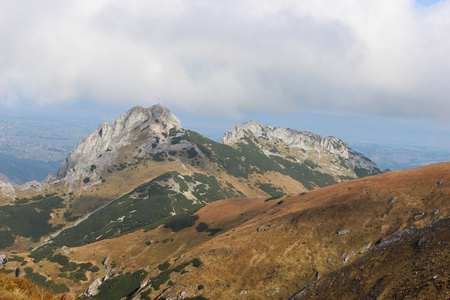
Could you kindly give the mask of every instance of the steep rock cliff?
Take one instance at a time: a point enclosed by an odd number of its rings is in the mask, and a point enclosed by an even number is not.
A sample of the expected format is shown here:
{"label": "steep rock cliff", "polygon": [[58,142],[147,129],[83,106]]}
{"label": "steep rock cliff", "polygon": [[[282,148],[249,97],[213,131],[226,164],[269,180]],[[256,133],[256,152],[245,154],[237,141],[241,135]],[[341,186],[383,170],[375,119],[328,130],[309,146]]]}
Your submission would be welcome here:
{"label": "steep rock cliff", "polygon": [[305,163],[313,169],[324,170],[337,176],[360,177],[381,173],[376,164],[362,154],[350,149],[341,139],[334,137],[323,137],[317,134],[309,132],[290,129],[268,125],[262,125],[254,121],[250,121],[234,127],[225,133],[222,142],[228,145],[235,146],[241,143],[255,143],[267,156],[279,156],[293,161],[299,163]]}

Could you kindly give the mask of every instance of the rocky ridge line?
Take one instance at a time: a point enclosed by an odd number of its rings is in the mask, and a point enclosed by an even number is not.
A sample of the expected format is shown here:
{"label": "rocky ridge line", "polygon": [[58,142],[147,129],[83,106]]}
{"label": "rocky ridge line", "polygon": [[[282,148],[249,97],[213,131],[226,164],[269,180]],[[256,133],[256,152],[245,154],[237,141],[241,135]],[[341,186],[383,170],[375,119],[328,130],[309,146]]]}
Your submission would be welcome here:
{"label": "rocky ridge line", "polygon": [[287,149],[297,149],[305,154],[300,157],[295,157],[300,161],[309,159],[310,153],[316,152],[316,156],[319,158],[324,155],[329,155],[334,156],[338,161],[334,169],[339,168],[339,162],[341,158],[347,163],[348,167],[356,171],[359,169],[366,170],[369,175],[381,173],[374,162],[360,153],[357,152],[348,147],[341,139],[330,136],[324,138],[317,134],[310,132],[284,128],[270,125],[263,125],[254,121],[250,121],[236,126],[226,132],[221,142],[232,146],[243,141],[247,138],[255,142],[266,155],[270,155],[281,156],[287,159],[287,156],[282,154],[278,151],[274,151],[268,150],[268,145],[279,149],[283,147]]}

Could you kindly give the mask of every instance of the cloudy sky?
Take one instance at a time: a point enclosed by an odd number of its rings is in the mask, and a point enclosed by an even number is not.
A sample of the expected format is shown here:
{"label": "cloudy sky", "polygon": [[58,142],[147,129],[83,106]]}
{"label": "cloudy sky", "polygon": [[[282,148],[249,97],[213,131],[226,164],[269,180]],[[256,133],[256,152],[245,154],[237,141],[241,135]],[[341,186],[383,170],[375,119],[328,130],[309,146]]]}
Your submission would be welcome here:
{"label": "cloudy sky", "polygon": [[[307,121],[339,115],[357,123],[343,125],[342,131],[369,120],[363,127],[370,131],[370,127],[380,125],[389,133],[389,124],[415,128],[423,127],[441,134],[450,133],[450,58],[450,0],[433,1],[395,0],[341,0],[337,1],[253,0],[208,1],[204,0],[135,0],[131,1],[53,0],[32,1],[22,0],[0,0],[0,108],[4,113],[35,109],[40,112],[71,108],[91,110],[105,108],[123,110],[136,105],[148,106],[160,102],[183,115],[194,115],[200,119],[209,116],[217,121],[259,116],[273,117],[277,120],[303,118],[302,126],[308,127]],[[329,127],[334,128],[336,123],[330,122]]]}

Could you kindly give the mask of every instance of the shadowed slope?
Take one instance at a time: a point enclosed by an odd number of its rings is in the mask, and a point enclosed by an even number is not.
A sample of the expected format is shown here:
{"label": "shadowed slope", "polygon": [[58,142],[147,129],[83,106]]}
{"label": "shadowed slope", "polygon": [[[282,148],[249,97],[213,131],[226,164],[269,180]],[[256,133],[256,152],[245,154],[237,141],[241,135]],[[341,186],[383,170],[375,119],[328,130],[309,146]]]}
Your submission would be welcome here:
{"label": "shadowed slope", "polygon": [[311,299],[402,299],[406,298],[421,299],[449,299],[450,295],[450,218],[436,221],[422,229],[409,228],[402,231],[383,242],[370,252],[350,265],[331,273],[308,285],[301,291],[290,298],[290,300]]}

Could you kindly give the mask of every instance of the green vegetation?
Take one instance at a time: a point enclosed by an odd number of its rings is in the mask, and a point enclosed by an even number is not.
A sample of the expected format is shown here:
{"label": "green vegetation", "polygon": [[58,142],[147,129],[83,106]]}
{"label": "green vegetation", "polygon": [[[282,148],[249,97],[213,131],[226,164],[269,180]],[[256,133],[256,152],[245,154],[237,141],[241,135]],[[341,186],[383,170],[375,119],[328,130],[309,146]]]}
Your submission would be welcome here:
{"label": "green vegetation", "polygon": [[57,230],[57,228],[52,226],[48,221],[50,220],[50,214],[54,209],[63,207],[63,199],[54,195],[47,196],[36,196],[24,203],[12,205],[0,206],[0,248],[5,248],[12,245],[16,236],[21,236],[30,238],[34,241],[38,241],[40,237],[41,237]]}
{"label": "green vegetation", "polygon": [[360,178],[366,177],[372,175],[374,175],[367,170],[362,168],[355,167],[354,170],[355,174]]}
{"label": "green vegetation", "polygon": [[88,177],[87,177],[83,179],[83,183],[85,183],[86,184],[90,182],[90,178]]}
{"label": "green vegetation", "polygon": [[198,153],[193,146],[192,149],[191,147],[188,151],[187,149],[188,158],[193,158],[197,156],[198,154]]}
{"label": "green vegetation", "polygon": [[184,214],[182,215],[177,215],[171,218],[165,223],[164,227],[166,228],[170,228],[175,232],[181,231],[182,229],[193,226],[194,225],[196,220],[198,220],[199,217],[195,215],[190,215]]}
{"label": "green vegetation", "polygon": [[48,259],[53,256],[55,249],[53,248],[42,248],[44,249],[39,249],[30,253],[29,256],[29,257],[33,258],[34,263],[37,263],[43,260],[44,259]]}
{"label": "green vegetation", "polygon": [[[99,271],[99,267],[93,266],[91,262],[78,264],[74,262],[70,262],[68,257],[61,254],[57,254],[53,255],[55,250],[54,248],[44,248],[31,252],[28,256],[34,259],[32,260],[36,263],[40,262],[41,260],[46,259],[52,262],[57,263],[62,266],[59,270],[62,272],[58,276],[70,279],[74,281],[74,282],[85,281],[87,280],[86,271],[95,272]],[[41,277],[37,275],[29,275],[34,277],[34,281],[38,282],[41,286],[46,286],[42,281]],[[30,272],[31,268],[25,268]],[[68,276],[66,272],[71,272]]]}
{"label": "green vegetation", "polygon": [[278,199],[283,196],[272,196],[272,197],[265,199],[264,202],[266,202]]}
{"label": "green vegetation", "polygon": [[72,216],[72,214],[68,211],[67,211],[63,214],[63,218],[68,222],[72,222],[78,219],[78,217]]}
{"label": "green vegetation", "polygon": [[192,263],[192,265],[197,268],[201,266],[202,264],[201,260],[199,258],[195,258],[191,261]]}
{"label": "green vegetation", "polygon": [[274,197],[280,197],[286,195],[283,192],[282,188],[280,187],[273,186],[272,184],[266,183],[257,183],[256,185],[262,190],[270,195]]}
{"label": "green vegetation", "polygon": [[9,261],[13,261],[22,262],[24,261],[24,258],[20,256],[14,255],[12,255],[9,259]]}
{"label": "green vegetation", "polygon": [[164,159],[167,158],[167,154],[164,152],[159,152],[155,154],[152,157],[153,160],[158,162],[162,162],[166,160]]}
{"label": "green vegetation", "polygon": [[200,259],[196,258],[192,260],[192,261],[181,264],[173,268],[169,269],[163,269],[167,266],[168,262],[163,263],[166,264],[164,268],[160,268],[161,265],[157,267],[163,272],[152,278],[151,279],[151,285],[154,289],[155,290],[159,290],[160,286],[164,284],[168,281],[170,280],[170,276],[172,272],[184,272],[186,267],[191,264],[195,267],[199,267],[202,263],[201,263]]}
{"label": "green vegetation", "polygon": [[14,244],[15,238],[13,234],[11,233],[9,229],[5,228],[1,228],[0,231],[0,249],[3,249],[11,246]]}
{"label": "green vegetation", "polygon": [[139,270],[133,273],[126,273],[105,281],[99,288],[99,294],[93,297],[93,299],[102,300],[119,300],[126,297],[132,296],[133,293],[140,287],[140,283],[144,280],[148,273],[144,270]]}
{"label": "green vegetation", "polygon": [[170,267],[170,263],[167,261],[165,261],[165,262],[157,266],[160,271],[164,271],[168,269]]}
{"label": "green vegetation", "polygon": [[100,270],[99,267],[95,266],[94,266],[89,270],[94,273],[95,273],[99,271]]}
{"label": "green vegetation", "polygon": [[177,144],[181,143],[180,142],[183,138],[183,136],[177,136],[179,137],[174,137],[171,139],[171,143],[172,145]]}
{"label": "green vegetation", "polygon": [[[223,187],[214,177],[196,173],[191,177],[182,175],[177,172],[168,172],[140,186],[112,203],[103,209],[93,214],[87,219],[76,226],[64,231],[54,239],[54,244],[49,246],[61,246],[65,245],[70,247],[82,245],[125,234],[141,228],[152,229],[162,224],[176,232],[186,227],[193,226],[198,217],[189,215],[208,202],[240,195],[228,186]],[[200,202],[194,202],[186,198],[182,193],[189,190],[188,182],[195,184],[192,193]],[[174,181],[179,185],[179,190],[173,190],[170,185],[164,184]],[[176,215],[172,216],[173,211]]]}
{"label": "green vegetation", "polygon": [[213,236],[223,230],[220,228],[209,228],[209,227],[206,223],[202,222],[197,226],[196,230],[199,232],[208,232],[209,234],[209,236]]}
{"label": "green vegetation", "polygon": [[206,223],[202,222],[200,222],[198,226],[197,225],[196,230],[199,232],[203,232],[209,229],[209,227]]}
{"label": "green vegetation", "polygon": [[57,254],[49,258],[49,261],[54,262],[56,262],[62,266],[67,266],[69,263],[69,259],[68,257],[61,254]]}
{"label": "green vegetation", "polygon": [[[315,186],[322,187],[337,183],[332,176],[321,172],[312,170],[318,165],[311,161],[307,161],[303,164],[296,163],[277,156],[268,157],[248,138],[237,144],[235,148],[227,145],[221,144],[206,138],[193,131],[187,131],[185,138],[189,141],[196,143],[199,148],[209,159],[223,167],[228,173],[236,177],[247,178],[249,174],[255,173],[262,174],[269,171],[274,171],[282,174],[287,175],[300,182],[307,188],[311,190],[315,188]],[[273,186],[265,184],[259,187],[273,196],[281,195],[282,191]]]}
{"label": "green vegetation", "polygon": [[25,269],[24,267],[25,274],[26,272],[25,277],[30,280],[34,283],[45,288],[50,290],[56,293],[66,293],[70,291],[70,289],[64,284],[57,284],[52,280],[47,280],[47,277],[44,276],[38,273],[34,273],[32,268],[28,267],[26,267]]}

